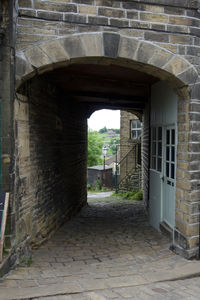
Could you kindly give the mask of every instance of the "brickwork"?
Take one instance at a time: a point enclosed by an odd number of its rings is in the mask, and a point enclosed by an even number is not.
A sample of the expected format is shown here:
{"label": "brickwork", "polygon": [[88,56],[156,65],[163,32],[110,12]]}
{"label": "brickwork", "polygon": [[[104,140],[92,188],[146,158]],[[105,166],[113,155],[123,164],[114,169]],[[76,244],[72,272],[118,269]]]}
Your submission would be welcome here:
{"label": "brickwork", "polygon": [[[46,85],[42,88],[37,78],[40,74],[76,63],[125,66],[156,77],[160,80],[167,80],[176,91],[179,97],[178,122],[177,190],[176,195],[176,247],[189,257],[194,256],[198,245],[198,225],[200,192],[199,143],[200,121],[199,116],[200,74],[200,24],[199,1],[179,0],[145,0],[141,1],[93,0],[64,0],[58,1],[18,0],[18,11],[14,11],[17,1],[9,1],[13,11],[9,13],[11,21],[8,34],[9,47],[4,50],[3,65],[7,64],[2,91],[3,164],[2,172],[3,178],[3,187],[12,193],[12,202],[10,211],[13,216],[14,228],[16,218],[16,239],[11,243],[16,244],[28,239],[38,243],[54,231],[64,219],[84,204],[86,195],[85,187],[86,131],[86,117],[90,112],[78,105],[74,108],[70,97],[67,105],[54,85]],[[143,116],[143,188],[146,202],[148,198],[148,107],[146,103]],[[15,102],[15,122],[13,122],[13,104],[14,86],[16,91],[26,97],[18,96]],[[13,153],[13,124],[15,125],[15,157]],[[15,19],[17,15],[17,37],[15,46]],[[72,197],[77,202],[73,207],[71,201]],[[16,83],[14,80],[16,60]],[[67,212],[61,217],[63,211]],[[24,111],[28,110],[28,116]]]}
{"label": "brickwork", "polygon": [[18,34],[17,43],[17,49],[20,50],[37,43],[47,40],[52,40],[69,34],[92,31],[94,32],[109,31],[117,32],[124,35],[136,37],[140,40],[150,41],[176,54],[185,55],[194,65],[199,66],[199,59],[198,55],[199,51],[200,35],[200,21],[199,19],[200,13],[197,12],[198,2],[187,3],[181,0],[177,1],[143,1],[143,4],[136,1],[106,1],[102,0],[98,1],[62,1],[58,3],[58,1],[22,0],[19,3]]}
{"label": "brickwork", "polygon": [[[120,117],[120,160],[121,162],[126,155],[127,155],[129,151],[131,151],[133,147],[137,140],[131,138],[131,120],[135,120],[139,118],[133,114],[133,113],[121,110]],[[126,175],[126,164],[121,163],[120,166],[120,180],[123,179]],[[129,161],[129,164],[132,170],[134,162],[134,157],[132,157],[132,161]]]}
{"label": "brickwork", "polygon": [[[28,97],[18,94],[15,103],[15,138],[16,142],[15,155],[17,159],[15,172],[16,176],[15,181],[15,192],[16,206],[15,210],[16,228],[16,239],[18,244],[24,240],[29,238],[29,243],[36,245],[41,243],[60,227],[60,225],[86,204],[86,186],[87,124],[83,109],[78,110],[71,102],[70,106],[60,97],[58,102],[55,100],[59,97],[54,86],[49,86],[43,79],[42,81],[35,79],[32,83],[30,89],[22,93],[28,93]],[[77,161],[79,166],[77,169]]]}

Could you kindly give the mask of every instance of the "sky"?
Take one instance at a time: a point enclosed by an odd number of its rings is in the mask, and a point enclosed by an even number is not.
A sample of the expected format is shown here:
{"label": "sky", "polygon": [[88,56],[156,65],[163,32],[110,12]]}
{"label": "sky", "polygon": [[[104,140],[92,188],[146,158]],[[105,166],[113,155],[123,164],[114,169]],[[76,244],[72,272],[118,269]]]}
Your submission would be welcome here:
{"label": "sky", "polygon": [[88,120],[88,128],[92,129],[93,130],[97,130],[97,131],[106,126],[108,128],[112,128],[119,129],[120,127],[120,110],[110,110],[102,109],[104,110],[95,111]]}

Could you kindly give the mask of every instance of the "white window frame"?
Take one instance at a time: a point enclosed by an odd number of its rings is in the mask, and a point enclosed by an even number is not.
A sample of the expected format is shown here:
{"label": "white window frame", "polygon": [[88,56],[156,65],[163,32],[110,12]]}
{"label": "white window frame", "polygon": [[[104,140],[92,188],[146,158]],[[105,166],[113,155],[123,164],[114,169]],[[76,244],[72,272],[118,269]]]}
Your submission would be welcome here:
{"label": "white window frame", "polygon": [[[131,120],[130,123],[130,135],[131,139],[138,139],[142,134],[142,124],[140,120],[138,119],[134,119],[136,120]],[[133,127],[133,124],[135,121],[136,127]],[[131,133],[135,132],[135,137],[133,137],[133,134]]]}
{"label": "white window frame", "polygon": [[[163,128],[160,126],[153,126],[151,129],[151,169],[161,173],[162,171],[163,165],[162,167],[162,162],[163,152],[162,154],[163,142],[162,138],[163,136]],[[159,138],[159,127],[161,130],[161,138]],[[160,144],[161,153],[159,153],[159,146]],[[158,164],[158,161],[160,161],[160,164]],[[155,131],[155,137],[154,134],[154,129]]]}

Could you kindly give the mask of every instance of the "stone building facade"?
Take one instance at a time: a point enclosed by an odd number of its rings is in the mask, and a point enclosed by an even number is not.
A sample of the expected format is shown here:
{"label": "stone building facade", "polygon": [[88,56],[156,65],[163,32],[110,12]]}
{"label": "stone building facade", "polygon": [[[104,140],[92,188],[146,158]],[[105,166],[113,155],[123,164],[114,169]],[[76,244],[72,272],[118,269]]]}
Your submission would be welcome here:
{"label": "stone building facade", "polygon": [[[13,0],[7,1],[3,0],[0,5],[1,15],[0,38],[0,60],[1,114],[2,188],[10,192],[9,223],[7,233],[13,259],[27,246],[40,244],[56,230],[62,223],[86,204],[87,119],[96,109],[111,108],[132,111],[141,115],[143,126],[143,155],[144,193],[147,200],[152,198],[148,196],[153,191],[152,199],[157,198],[157,189],[148,174],[152,171],[152,179],[159,180],[159,171],[150,168],[154,166],[150,156],[150,149],[153,143],[159,147],[158,135],[163,124],[163,134],[170,134],[171,138],[176,134],[176,144],[169,144],[170,149],[176,146],[176,162],[165,162],[176,169],[176,175],[170,183],[176,193],[174,210],[173,241],[174,248],[188,258],[196,256],[198,247],[200,198],[200,72],[200,23],[199,0],[131,0],[127,1],[109,0]],[[162,115],[162,100],[157,99],[160,93],[165,100],[164,111],[174,111],[171,124],[166,124],[166,116]],[[147,209],[155,216],[156,203],[147,201]],[[157,137],[153,141],[151,129],[155,130]],[[176,99],[172,104],[166,96]],[[157,152],[157,169],[160,158]]]}
{"label": "stone building facade", "polygon": [[120,168],[120,183],[119,190],[125,190],[136,191],[140,189],[141,185],[141,166],[140,168],[141,162],[141,132],[142,134],[141,122],[137,116],[131,112],[127,111],[121,110],[120,115],[120,160],[119,164]]}

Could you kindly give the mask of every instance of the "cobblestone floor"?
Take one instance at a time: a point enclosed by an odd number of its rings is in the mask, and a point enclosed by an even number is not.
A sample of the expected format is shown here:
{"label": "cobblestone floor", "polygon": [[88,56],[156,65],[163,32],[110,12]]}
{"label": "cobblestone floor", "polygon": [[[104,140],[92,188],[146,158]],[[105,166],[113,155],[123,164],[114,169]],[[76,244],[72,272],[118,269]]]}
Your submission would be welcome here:
{"label": "cobblestone floor", "polygon": [[156,300],[169,299],[200,299],[200,278],[177,280],[179,278],[193,275],[200,276],[200,263],[196,261],[188,261],[176,255],[169,250],[170,241],[152,228],[146,218],[142,203],[126,201],[113,198],[96,198],[89,197],[89,205],[82,210],[80,214],[62,227],[53,238],[33,253],[33,262],[30,267],[19,267],[0,281],[0,300],[13,299],[64,300],[70,300],[74,299],[81,300],[136,299],[152,299]]}

